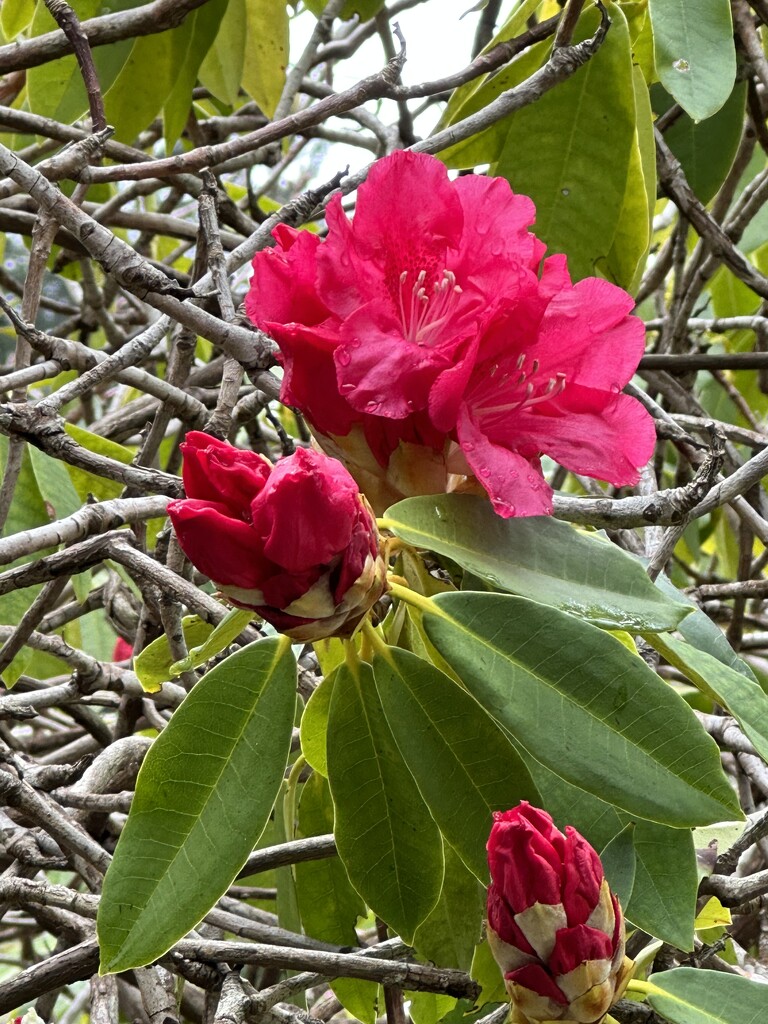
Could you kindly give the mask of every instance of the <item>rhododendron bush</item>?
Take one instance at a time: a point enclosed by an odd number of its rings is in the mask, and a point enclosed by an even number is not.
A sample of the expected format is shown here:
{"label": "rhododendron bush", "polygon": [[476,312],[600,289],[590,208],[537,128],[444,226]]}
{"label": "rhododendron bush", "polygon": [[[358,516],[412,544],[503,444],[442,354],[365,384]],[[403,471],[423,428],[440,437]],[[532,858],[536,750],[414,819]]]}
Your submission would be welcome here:
{"label": "rhododendron bush", "polygon": [[314,1019],[394,1024],[742,1024],[767,1018],[768,584],[766,273],[766,3],[744,0],[484,0],[271,0],[0,0],[0,308],[3,312],[0,510],[0,1012],[15,1020],[240,1024]]}

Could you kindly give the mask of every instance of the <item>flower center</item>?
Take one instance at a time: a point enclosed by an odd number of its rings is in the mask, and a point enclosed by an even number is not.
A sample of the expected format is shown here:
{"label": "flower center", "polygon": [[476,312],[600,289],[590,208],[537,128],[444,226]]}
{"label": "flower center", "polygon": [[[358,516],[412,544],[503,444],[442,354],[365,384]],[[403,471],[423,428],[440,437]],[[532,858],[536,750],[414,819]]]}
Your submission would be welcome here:
{"label": "flower center", "polygon": [[405,338],[418,345],[431,345],[443,326],[453,315],[463,289],[456,283],[455,275],[450,270],[444,270],[441,275],[432,285],[431,292],[425,287],[426,271],[421,269],[410,289],[407,283],[409,275],[407,270],[400,273],[398,298],[400,317]]}
{"label": "flower center", "polygon": [[[519,355],[516,365],[517,376],[511,379],[510,374],[505,374],[498,383],[499,387],[514,393],[510,400],[499,404],[479,407],[474,411],[485,416],[493,416],[532,407],[555,398],[563,392],[566,386],[566,374],[558,371],[554,377],[550,377],[546,382],[534,380],[539,370],[539,363],[537,359],[532,360],[529,370],[524,369],[526,353]],[[494,377],[498,370],[498,365],[494,365],[490,372],[490,378]]]}

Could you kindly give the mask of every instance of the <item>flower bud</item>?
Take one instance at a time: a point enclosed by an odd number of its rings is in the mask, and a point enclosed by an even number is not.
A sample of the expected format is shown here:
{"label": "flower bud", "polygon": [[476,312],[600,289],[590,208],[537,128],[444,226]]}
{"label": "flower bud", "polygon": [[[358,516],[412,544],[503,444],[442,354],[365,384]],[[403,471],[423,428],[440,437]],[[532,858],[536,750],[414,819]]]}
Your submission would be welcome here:
{"label": "flower bud", "polygon": [[598,854],[576,830],[568,825],[562,834],[547,813],[524,802],[508,812],[497,812],[487,846],[491,877],[487,905],[488,938],[495,958],[503,971],[512,1006],[512,1024],[561,1021],[565,1024],[597,1024],[620,997],[630,977],[632,962],[624,956],[624,920],[617,897],[610,892]]}
{"label": "flower bud", "polygon": [[183,446],[183,479],[188,498],[169,503],[168,511],[183,551],[200,571],[210,578],[233,605],[252,610],[294,640],[312,641],[332,636],[349,637],[386,588],[386,567],[379,553],[379,539],[373,512],[342,464],[316,451],[300,449],[274,466],[264,457],[232,446],[200,432],[190,432]]}

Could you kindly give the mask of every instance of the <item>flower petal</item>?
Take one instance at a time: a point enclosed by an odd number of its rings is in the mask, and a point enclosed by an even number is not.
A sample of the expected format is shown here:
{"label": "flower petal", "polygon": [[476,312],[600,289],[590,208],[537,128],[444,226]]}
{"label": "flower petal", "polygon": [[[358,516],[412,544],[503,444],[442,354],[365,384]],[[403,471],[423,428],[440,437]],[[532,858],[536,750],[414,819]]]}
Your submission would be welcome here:
{"label": "flower petal", "polygon": [[496,424],[493,439],[497,445],[512,444],[526,456],[540,451],[548,454],[567,469],[606,481],[617,486],[636,483],[639,477],[639,468],[645,465],[653,453],[656,439],[653,420],[637,400],[629,396],[569,384],[556,399],[533,407],[517,409],[504,424]]}
{"label": "flower petal", "polygon": [[229,585],[244,589],[260,588],[262,578],[274,570],[265,557],[260,538],[248,524],[231,516],[226,505],[194,499],[171,501],[167,509],[182,549],[198,569],[216,583],[224,586]]}
{"label": "flower petal", "polygon": [[549,958],[549,965],[554,975],[565,975],[587,960],[606,960],[610,966],[614,951],[611,938],[603,932],[582,924],[574,927],[561,929],[557,933],[553,951]]}
{"label": "flower petal", "polygon": [[198,431],[190,431],[181,445],[183,457],[182,475],[186,493],[191,498],[225,504],[234,516],[244,521],[248,519],[252,499],[263,487],[271,471],[271,464],[265,457],[251,451],[239,449],[208,434]]}
{"label": "flower petal", "polygon": [[[604,874],[599,856],[592,846],[572,826],[567,826],[565,832],[566,838],[563,862],[563,901],[570,926],[585,924],[595,908],[599,905]],[[611,920],[610,934],[613,934],[613,920]],[[610,906],[610,898],[606,888],[606,895]]]}
{"label": "flower petal", "polygon": [[535,457],[525,458],[511,448],[491,440],[474,421],[466,406],[462,406],[459,412],[457,434],[460,445],[470,467],[490,496],[495,511],[502,517],[548,515],[552,512],[552,492],[542,475],[539,460]]}

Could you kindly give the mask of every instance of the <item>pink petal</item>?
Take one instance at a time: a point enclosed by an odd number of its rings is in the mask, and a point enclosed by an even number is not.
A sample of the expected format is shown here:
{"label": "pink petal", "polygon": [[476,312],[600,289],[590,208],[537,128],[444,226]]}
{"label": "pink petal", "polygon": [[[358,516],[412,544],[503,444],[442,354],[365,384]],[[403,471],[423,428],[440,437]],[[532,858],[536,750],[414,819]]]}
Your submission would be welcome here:
{"label": "pink petal", "polygon": [[558,292],[553,296],[544,314],[535,343],[529,347],[529,358],[539,360],[541,376],[545,379],[563,372],[568,382],[608,390],[620,391],[632,376],[644,352],[645,336],[644,325],[640,319],[630,314],[635,302],[624,290],[602,279],[588,278]]}
{"label": "pink petal", "polygon": [[549,967],[554,975],[565,975],[585,961],[592,960],[611,960],[613,953],[612,939],[600,931],[581,924],[571,928],[562,929],[557,932],[555,947],[549,959]]}
{"label": "pink petal", "polygon": [[507,974],[504,979],[536,993],[541,996],[551,999],[555,1002],[564,1005],[569,1001],[558,987],[550,974],[540,964],[530,964]]}
{"label": "pink petal", "polygon": [[183,480],[188,497],[226,504],[232,515],[247,521],[250,511],[250,503],[263,487],[272,469],[271,465],[265,457],[253,452],[237,448],[212,436],[199,431],[190,431],[181,446],[183,457]]}
{"label": "pink petal", "polygon": [[313,567],[330,563],[348,544],[360,505],[357,486],[341,463],[311,449],[297,449],[294,455],[277,463],[265,488],[252,504],[253,530],[263,538],[265,555],[273,562],[291,572],[305,572]]}
{"label": "pink petal", "polygon": [[572,826],[567,826],[563,865],[563,902],[570,925],[577,925],[586,923],[599,901],[604,874],[599,856],[592,846]]}
{"label": "pink petal", "polygon": [[487,892],[487,919],[490,926],[499,938],[509,945],[514,947],[529,956],[536,956],[535,952],[522,931],[514,919],[514,914],[497,885],[492,881]]}
{"label": "pink petal", "polygon": [[526,454],[538,451],[548,454],[567,469],[606,481],[618,486],[636,483],[639,477],[639,468],[646,464],[653,452],[656,438],[653,420],[638,401],[629,396],[568,384],[563,393],[554,400],[534,407],[515,410],[507,422],[494,427],[494,441],[501,446],[509,442]]}
{"label": "pink petal", "polygon": [[495,511],[502,517],[548,515],[552,512],[552,492],[542,475],[539,460],[535,457],[525,458],[510,447],[506,447],[491,440],[474,421],[466,406],[461,406],[456,430],[459,443],[469,465],[481,484],[488,493]]}
{"label": "pink petal", "polygon": [[561,867],[560,858],[550,842],[525,818],[510,821],[495,821],[488,844],[488,861],[493,882],[514,914],[520,914],[536,903],[554,905],[560,903],[561,881]]}
{"label": "pink petal", "polygon": [[311,325],[321,322],[328,317],[329,311],[318,295],[316,284],[318,251],[322,243],[318,236],[306,230],[298,231],[285,225],[279,225],[273,233],[277,244],[272,248],[262,250],[255,255],[252,264],[253,273],[245,302],[246,313],[254,324],[264,330],[266,322],[293,323]]}
{"label": "pink petal", "polygon": [[274,570],[265,557],[261,540],[251,527],[241,520],[231,517],[227,506],[199,500],[188,499],[174,501],[169,504],[168,511],[182,550],[197,568],[217,584],[245,589],[260,589],[262,579]]}

